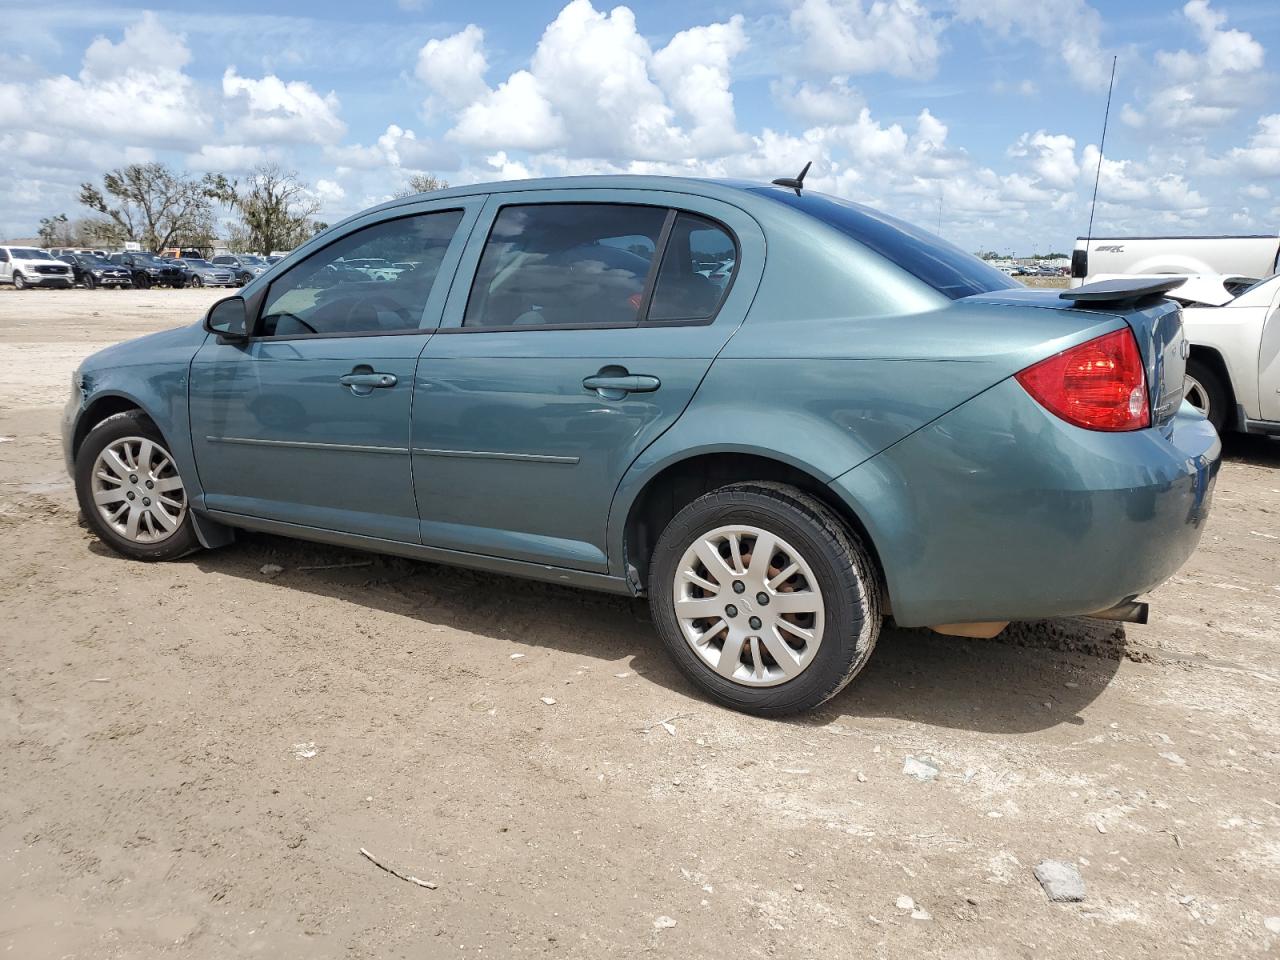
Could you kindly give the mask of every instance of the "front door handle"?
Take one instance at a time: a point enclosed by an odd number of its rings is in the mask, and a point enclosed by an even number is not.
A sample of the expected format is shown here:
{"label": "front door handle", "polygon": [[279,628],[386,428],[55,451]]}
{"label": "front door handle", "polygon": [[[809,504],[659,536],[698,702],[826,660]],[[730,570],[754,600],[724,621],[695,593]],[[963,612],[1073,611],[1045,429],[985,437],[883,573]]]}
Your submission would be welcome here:
{"label": "front door handle", "polygon": [[624,374],[613,375],[609,374],[598,374],[583,379],[583,387],[588,390],[593,390],[605,399],[622,399],[626,394],[652,392],[658,390],[662,384],[656,376]]}
{"label": "front door handle", "polygon": [[372,393],[373,389],[394,387],[398,381],[395,375],[386,373],[370,372],[354,372],[339,377],[337,382],[350,388],[352,393],[358,396],[366,396]]}

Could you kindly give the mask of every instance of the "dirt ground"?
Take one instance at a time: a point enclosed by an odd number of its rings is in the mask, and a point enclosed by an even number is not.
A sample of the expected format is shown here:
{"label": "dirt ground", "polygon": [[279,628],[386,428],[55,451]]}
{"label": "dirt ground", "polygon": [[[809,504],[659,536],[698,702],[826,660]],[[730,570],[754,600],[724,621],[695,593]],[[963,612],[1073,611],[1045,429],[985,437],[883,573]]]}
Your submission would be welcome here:
{"label": "dirt ground", "polygon": [[[664,658],[642,603],[258,536],[169,565],[143,565],[114,557],[79,525],[57,438],[59,412],[79,358],[107,343],[194,320],[214,291],[1,291],[0,311],[0,949],[20,958],[281,957],[946,957],[951,958],[1238,957],[1280,952],[1280,522],[1280,442],[1231,440],[1203,545],[1187,567],[1152,596],[1152,624],[1122,628],[1079,620],[1017,627],[995,641],[950,639],[918,631],[888,630],[863,676],[819,713],[784,723],[739,716],[699,700]],[[1049,903],[1031,871],[1044,858],[1076,863],[1088,890],[1083,904]],[[930,782],[904,775],[906,758],[930,758],[941,773]],[[376,868],[361,848],[394,870],[437,884],[429,890]]]}

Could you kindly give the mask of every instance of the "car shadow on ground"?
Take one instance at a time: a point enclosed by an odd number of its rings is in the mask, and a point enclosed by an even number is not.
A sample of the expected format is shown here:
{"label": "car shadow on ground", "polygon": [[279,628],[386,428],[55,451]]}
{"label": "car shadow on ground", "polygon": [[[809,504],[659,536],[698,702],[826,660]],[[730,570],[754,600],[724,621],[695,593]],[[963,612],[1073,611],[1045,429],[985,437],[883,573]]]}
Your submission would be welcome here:
{"label": "car shadow on ground", "polygon": [[[303,592],[418,621],[424,626],[440,626],[613,663],[623,661],[640,676],[695,701],[700,696],[669,661],[652,626],[644,601],[258,534],[241,534],[235,546],[193,554],[188,561],[208,574],[264,582],[263,566],[274,564],[284,568],[268,580],[274,590]],[[997,640],[969,640],[887,625],[867,668],[844,692],[815,712],[788,722],[810,726],[875,717],[895,718],[941,727],[993,733],[1026,733],[1064,724],[1082,723],[1078,715],[1104,691],[1125,655],[1124,628],[1117,624],[1074,619],[1012,626]],[[106,559],[128,563],[93,539],[89,549]]]}
{"label": "car shadow on ground", "polygon": [[1280,439],[1264,436],[1233,433],[1223,436],[1223,454],[1225,459],[1257,466],[1280,468]]}

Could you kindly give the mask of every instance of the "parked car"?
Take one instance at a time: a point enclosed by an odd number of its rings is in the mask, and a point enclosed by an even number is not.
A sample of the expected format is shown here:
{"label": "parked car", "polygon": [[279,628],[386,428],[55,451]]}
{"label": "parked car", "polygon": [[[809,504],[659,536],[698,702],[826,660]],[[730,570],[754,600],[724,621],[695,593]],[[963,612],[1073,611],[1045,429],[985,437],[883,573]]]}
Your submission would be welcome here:
{"label": "parked car", "polygon": [[1234,274],[1260,278],[1280,272],[1280,236],[1274,234],[1249,236],[1102,237],[1077,238],[1072,257],[1070,285],[1076,286],[1102,275],[1163,275]]}
{"label": "parked car", "polygon": [[134,285],[143,288],[158,286],[165,286],[179,288],[185,285],[185,277],[181,267],[168,263],[150,253],[126,252],[111,255],[110,261],[129,270]]}
{"label": "parked car", "polygon": [[46,251],[38,248],[15,246],[0,246],[0,283],[9,283],[20,289],[39,286],[61,288],[70,288],[73,283],[73,274],[69,265],[56,259]]}
{"label": "parked car", "polygon": [[132,275],[128,269],[96,255],[84,253],[64,254],[61,259],[72,267],[74,282],[91,290],[97,287],[120,288],[132,288]]}
{"label": "parked car", "polygon": [[[868,208],[799,188],[657,177],[585,177],[460,187],[390,202],[325,232],[192,324],[99,351],[76,371],[64,423],[65,452],[85,518],[102,541],[125,556],[157,561],[232,542],[235,529],[256,530],[649,598],[654,623],[675,664],[708,696],[733,708],[771,716],[812,708],[836,694],[865,664],[889,610],[898,624],[965,636],[993,636],[1011,620],[1081,615],[1142,622],[1147,606],[1136,598],[1171,576],[1197,546],[1210,505],[1221,445],[1209,422],[1183,402],[1183,333],[1178,305],[1160,297],[1172,282],[1145,278],[1064,291],[1032,291],[929,233]],[[384,281],[332,266],[363,257],[402,261],[411,249],[418,268]],[[732,276],[722,288],[697,272],[698,263],[732,249]]]}
{"label": "parked car", "polygon": [[243,286],[262,274],[271,266],[265,259],[250,255],[242,254],[238,255],[225,255],[215,256],[210,263],[214,265],[231,269],[239,285]]}
{"label": "parked car", "polygon": [[184,258],[173,261],[185,269],[187,273],[187,285],[196,287],[207,286],[224,286],[229,287],[238,285],[235,274],[229,267],[219,266],[201,258]]}

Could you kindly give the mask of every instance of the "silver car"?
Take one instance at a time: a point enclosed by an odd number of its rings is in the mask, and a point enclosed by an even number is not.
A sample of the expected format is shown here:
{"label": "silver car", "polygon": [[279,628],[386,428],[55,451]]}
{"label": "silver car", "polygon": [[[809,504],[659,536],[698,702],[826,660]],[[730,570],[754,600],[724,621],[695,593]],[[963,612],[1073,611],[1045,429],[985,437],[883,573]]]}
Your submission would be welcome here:
{"label": "silver car", "polygon": [[207,260],[195,258],[175,258],[172,262],[185,268],[188,273],[188,286],[199,287],[205,286],[224,287],[231,287],[237,285],[236,277],[232,270],[224,266],[213,264]]}

